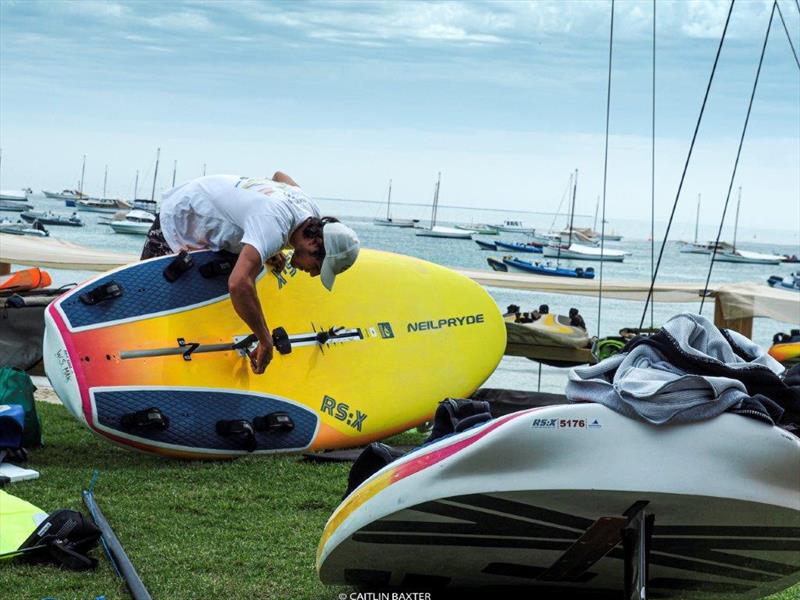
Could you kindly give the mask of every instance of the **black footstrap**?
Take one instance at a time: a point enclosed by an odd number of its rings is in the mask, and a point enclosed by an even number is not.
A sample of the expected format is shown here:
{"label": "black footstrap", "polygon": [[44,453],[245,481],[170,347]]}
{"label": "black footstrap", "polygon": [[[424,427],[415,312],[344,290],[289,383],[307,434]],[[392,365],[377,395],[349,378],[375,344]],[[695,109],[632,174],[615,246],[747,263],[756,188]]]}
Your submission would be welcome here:
{"label": "black footstrap", "polygon": [[164,270],[163,274],[166,280],[172,283],[175,281],[184,273],[192,268],[194,263],[190,255],[184,250],[179,253],[169,264]]}
{"label": "black footstrap", "polygon": [[290,416],[284,412],[278,411],[254,418],[253,425],[255,431],[262,432],[286,432],[294,430],[294,423]]}
{"label": "black footstrap", "polygon": [[165,415],[155,406],[135,412],[126,414],[121,417],[120,422],[122,427],[128,430],[133,429],[152,430],[163,431],[169,428],[169,418]]}
{"label": "black footstrap", "polygon": [[252,453],[257,447],[256,443],[255,432],[252,424],[245,420],[221,420],[216,423],[216,433],[224,437],[239,438],[245,450]]}
{"label": "black footstrap", "polygon": [[119,297],[123,294],[123,289],[121,285],[113,281],[108,282],[98,286],[85,293],[80,295],[79,298],[84,304],[93,305],[112,299]]}
{"label": "black footstrap", "polygon": [[198,270],[203,278],[212,278],[220,276],[226,276],[231,273],[236,263],[238,257],[235,253],[221,252],[218,257],[200,266]]}

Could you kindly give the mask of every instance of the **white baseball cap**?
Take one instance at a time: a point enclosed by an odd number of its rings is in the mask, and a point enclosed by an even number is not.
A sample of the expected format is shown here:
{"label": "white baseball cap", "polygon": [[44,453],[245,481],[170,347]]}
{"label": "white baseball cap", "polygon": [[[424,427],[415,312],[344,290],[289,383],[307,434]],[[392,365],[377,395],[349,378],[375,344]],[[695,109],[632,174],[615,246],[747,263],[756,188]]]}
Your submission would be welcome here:
{"label": "white baseball cap", "polygon": [[325,257],[321,265],[320,276],[322,283],[328,290],[332,289],[336,275],[340,274],[352,266],[355,262],[359,253],[360,243],[354,231],[340,222],[325,223],[323,230],[323,237],[325,252]]}

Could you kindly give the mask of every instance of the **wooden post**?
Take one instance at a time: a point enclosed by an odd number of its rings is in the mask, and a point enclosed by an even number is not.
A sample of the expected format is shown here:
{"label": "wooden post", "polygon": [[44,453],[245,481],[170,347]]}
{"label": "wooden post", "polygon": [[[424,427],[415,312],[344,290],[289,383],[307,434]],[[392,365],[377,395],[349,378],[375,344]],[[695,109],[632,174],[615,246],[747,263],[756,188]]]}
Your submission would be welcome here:
{"label": "wooden post", "polygon": [[5,275],[9,274],[11,270],[11,266],[9,263],[1,262],[0,263],[0,275]]}
{"label": "wooden post", "polygon": [[720,294],[715,294],[715,300],[714,323],[718,328],[725,328],[734,330],[751,339],[752,339],[753,323],[753,317],[725,320],[720,299]]}

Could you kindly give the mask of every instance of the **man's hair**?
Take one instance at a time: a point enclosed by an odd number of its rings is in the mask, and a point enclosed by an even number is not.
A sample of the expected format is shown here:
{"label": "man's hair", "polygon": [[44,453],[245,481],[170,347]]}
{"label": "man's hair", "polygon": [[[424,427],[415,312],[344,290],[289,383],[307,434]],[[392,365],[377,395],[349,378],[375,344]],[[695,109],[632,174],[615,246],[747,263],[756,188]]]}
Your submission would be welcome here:
{"label": "man's hair", "polygon": [[[331,223],[339,222],[338,218],[327,216],[320,218],[314,217],[310,217],[307,221],[302,231],[302,237],[309,239],[319,238],[321,242],[323,241],[323,229],[326,224]],[[322,242],[317,250],[312,255],[321,261],[324,260],[326,254],[324,244]]]}

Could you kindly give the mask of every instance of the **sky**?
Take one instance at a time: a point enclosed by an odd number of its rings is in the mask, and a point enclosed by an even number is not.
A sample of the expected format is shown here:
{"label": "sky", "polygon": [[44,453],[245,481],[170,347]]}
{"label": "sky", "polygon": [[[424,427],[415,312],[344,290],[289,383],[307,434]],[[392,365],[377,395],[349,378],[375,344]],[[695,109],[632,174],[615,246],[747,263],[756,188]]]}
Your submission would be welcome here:
{"label": "sky", "polygon": [[[611,3],[606,0],[515,2],[338,2],[184,1],[162,2],[0,0],[0,188],[73,188],[80,177],[82,156],[87,155],[85,190],[100,195],[108,164],[108,195],[132,196],[136,170],[140,170],[140,191],[151,186],[157,147],[162,149],[157,191],[169,188],[176,160],[178,182],[209,173],[266,175],[285,170],[314,197],[382,200],[392,178],[394,202],[428,203],[441,170],[441,204],[555,212],[571,171],[578,168],[577,211],[590,215],[602,190]],[[771,30],[734,188],[743,186],[741,221],[749,226],[800,232],[800,71],[777,13]],[[728,1],[656,1],[656,217],[663,221],[671,210],[728,9]],[[650,219],[653,2],[618,0],[615,5],[606,215],[611,219]],[[697,193],[703,197],[701,222],[711,227],[719,222],[772,5],[768,0],[738,0],[735,6],[676,214],[679,222],[694,223]],[[778,0],[796,51],[800,51],[800,17],[796,0]]]}

